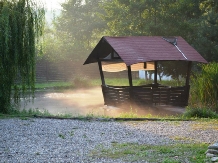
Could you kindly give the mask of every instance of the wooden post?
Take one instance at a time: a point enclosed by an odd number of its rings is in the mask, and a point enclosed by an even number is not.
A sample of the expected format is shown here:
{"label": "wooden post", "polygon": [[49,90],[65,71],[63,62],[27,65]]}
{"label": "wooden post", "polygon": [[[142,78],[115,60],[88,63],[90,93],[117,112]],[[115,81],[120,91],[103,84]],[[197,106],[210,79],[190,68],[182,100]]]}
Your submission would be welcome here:
{"label": "wooden post", "polygon": [[188,104],[189,98],[190,84],[189,86],[190,75],[191,71],[192,63],[190,60],[188,63],[188,66],[186,78],[186,84],[185,88],[186,94],[186,99],[184,105],[187,106]]}
{"label": "wooden post", "polygon": [[155,68],[154,81],[155,86],[157,83],[157,61],[154,62],[155,66]]}
{"label": "wooden post", "polygon": [[131,108],[133,103],[133,97],[132,90],[133,86],[132,88],[133,84],[132,83],[132,75],[131,70],[131,66],[127,66],[128,72],[129,86],[130,86],[129,89],[129,97],[130,99],[129,102]]}
{"label": "wooden post", "polygon": [[131,66],[127,66],[128,70],[128,74],[129,84],[131,86],[133,86],[132,81],[132,75],[131,70]]}
{"label": "wooden post", "polygon": [[186,86],[189,86],[190,74],[191,73],[192,61],[189,61],[188,64],[188,66],[186,78]]}
{"label": "wooden post", "polygon": [[102,68],[102,64],[100,60],[98,58],[98,63],[100,74],[101,79],[102,83],[102,86],[105,86],[105,81],[103,72]]}

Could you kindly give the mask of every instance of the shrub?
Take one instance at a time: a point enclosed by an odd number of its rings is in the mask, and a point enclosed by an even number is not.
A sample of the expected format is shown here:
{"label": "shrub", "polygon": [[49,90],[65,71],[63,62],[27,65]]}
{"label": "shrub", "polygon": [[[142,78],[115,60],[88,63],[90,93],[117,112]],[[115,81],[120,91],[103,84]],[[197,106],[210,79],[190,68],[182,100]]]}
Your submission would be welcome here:
{"label": "shrub", "polygon": [[73,81],[75,87],[82,88],[82,87],[85,88],[91,86],[91,82],[90,81],[87,77],[83,77],[79,76],[80,77],[76,77]]}
{"label": "shrub", "polygon": [[184,117],[189,118],[218,118],[218,114],[210,109],[208,108],[188,108],[184,114]]}
{"label": "shrub", "polygon": [[196,73],[192,78],[191,82],[192,84],[190,96],[191,97],[190,104],[192,106],[197,106],[210,107],[212,110],[217,111],[218,103],[218,82],[217,84],[218,78],[218,63],[209,63],[211,64],[207,64],[201,65],[202,71],[201,73]]}

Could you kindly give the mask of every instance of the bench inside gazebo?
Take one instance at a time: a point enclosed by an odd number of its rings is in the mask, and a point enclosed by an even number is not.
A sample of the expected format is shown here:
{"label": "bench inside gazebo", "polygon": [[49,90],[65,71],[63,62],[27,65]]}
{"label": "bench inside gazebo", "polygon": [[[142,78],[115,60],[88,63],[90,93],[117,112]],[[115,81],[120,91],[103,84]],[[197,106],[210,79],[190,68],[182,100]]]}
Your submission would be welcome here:
{"label": "bench inside gazebo", "polygon": [[[183,106],[187,106],[188,104],[190,86],[189,84],[190,74],[192,62],[196,62],[207,63],[207,61],[192,47],[181,37],[173,37],[151,36],[131,36],[127,37],[102,37],[87,59],[84,64],[88,64],[97,62],[98,63],[102,84],[102,89],[105,105],[116,106],[132,104],[141,105],[160,105]],[[186,67],[181,67],[182,69],[186,68],[186,81],[184,86],[175,87],[160,85],[157,81],[157,66],[159,61],[176,61],[187,62]],[[115,72],[128,70],[129,86],[114,86],[106,85],[103,71]],[[133,86],[132,77],[132,71],[137,71],[139,70],[154,70],[154,83],[140,86]]]}

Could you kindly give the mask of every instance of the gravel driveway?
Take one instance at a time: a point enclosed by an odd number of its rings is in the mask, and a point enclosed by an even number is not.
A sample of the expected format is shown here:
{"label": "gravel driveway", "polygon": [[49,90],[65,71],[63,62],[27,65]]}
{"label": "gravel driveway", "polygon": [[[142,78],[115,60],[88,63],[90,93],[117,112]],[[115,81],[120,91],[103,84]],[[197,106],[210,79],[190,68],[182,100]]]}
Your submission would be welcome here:
{"label": "gravel driveway", "polygon": [[[0,119],[0,162],[23,162],[21,163],[30,162],[88,162],[123,162],[120,160],[112,160],[108,159],[91,157],[89,153],[99,145],[102,145],[108,147],[114,142],[124,143],[124,142],[155,145],[166,144],[171,144],[180,141],[190,141],[210,143],[217,141],[218,136],[218,132],[217,128],[213,128],[211,125],[207,127],[201,122],[186,121],[178,122],[151,121],[133,122],[112,122],[90,121],[45,119],[35,118],[26,120],[16,119]],[[198,126],[204,126],[203,129]]]}

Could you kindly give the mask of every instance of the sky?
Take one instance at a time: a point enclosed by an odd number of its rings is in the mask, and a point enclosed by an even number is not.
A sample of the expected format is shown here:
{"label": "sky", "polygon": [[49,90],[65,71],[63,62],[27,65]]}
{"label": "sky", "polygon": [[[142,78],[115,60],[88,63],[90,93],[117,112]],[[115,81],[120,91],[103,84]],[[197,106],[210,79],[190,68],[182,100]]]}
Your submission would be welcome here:
{"label": "sky", "polygon": [[60,3],[62,3],[66,1],[64,0],[39,0],[45,4],[45,8],[49,9],[47,10],[61,9]]}

